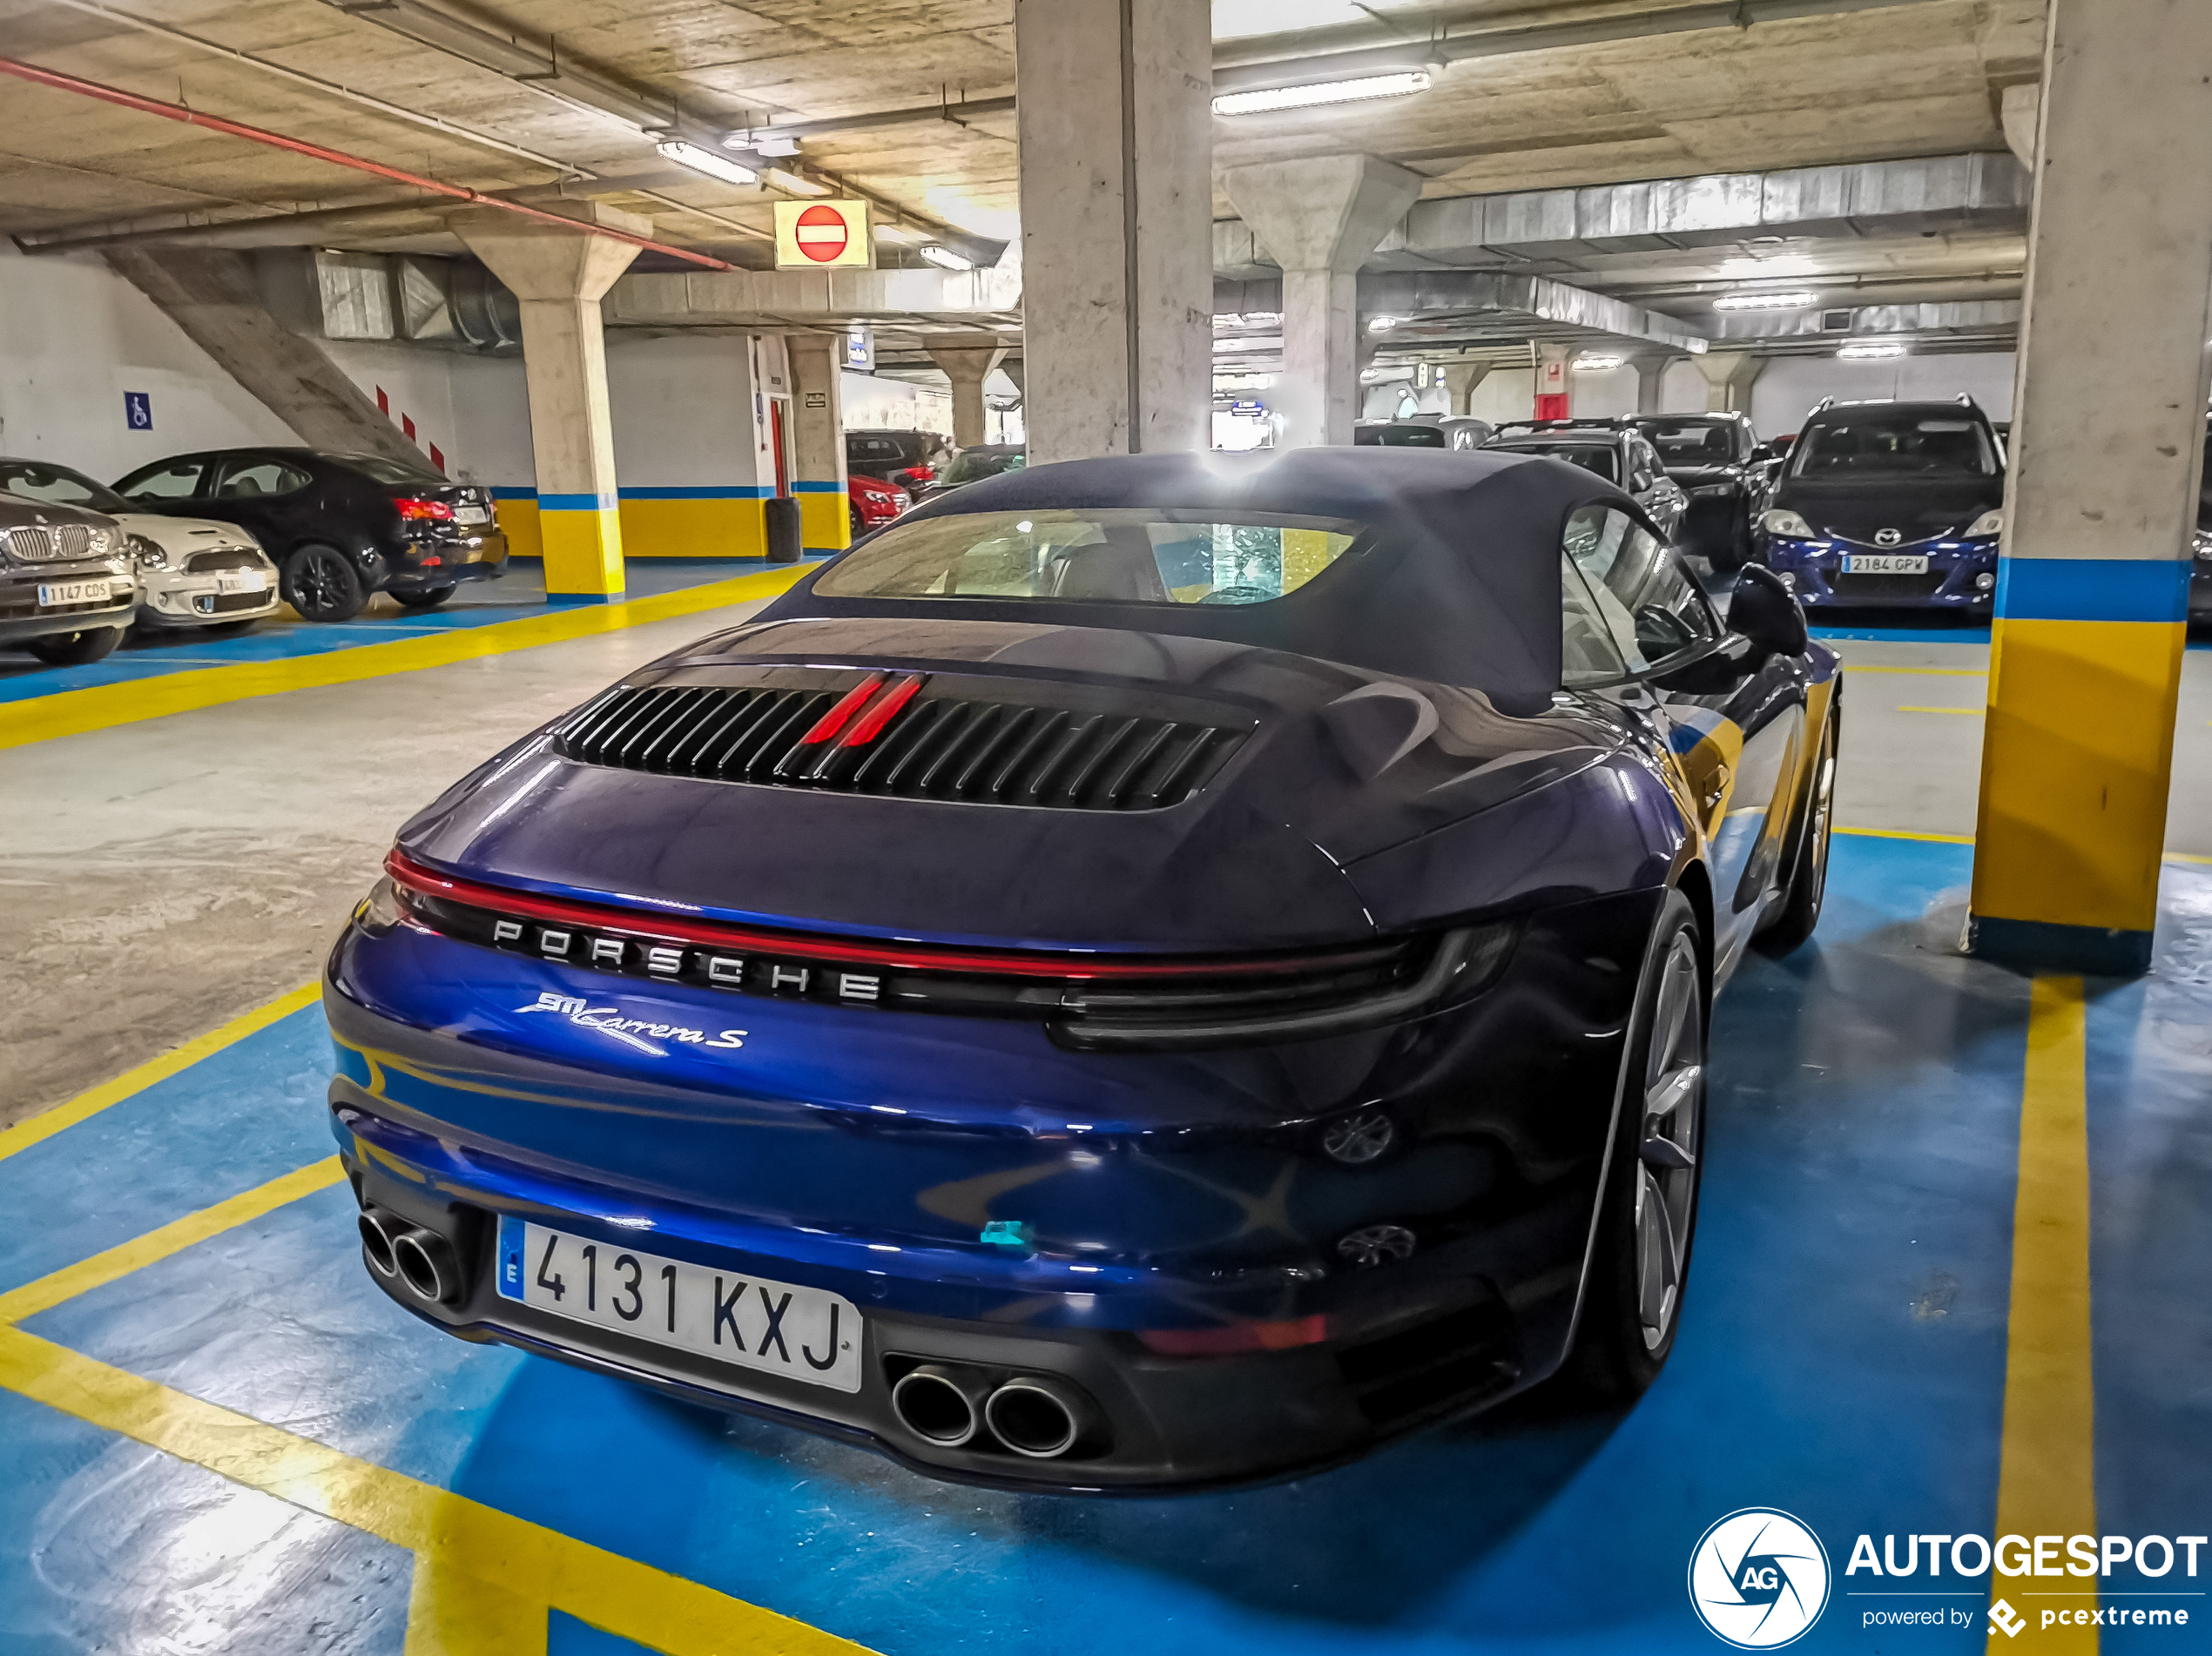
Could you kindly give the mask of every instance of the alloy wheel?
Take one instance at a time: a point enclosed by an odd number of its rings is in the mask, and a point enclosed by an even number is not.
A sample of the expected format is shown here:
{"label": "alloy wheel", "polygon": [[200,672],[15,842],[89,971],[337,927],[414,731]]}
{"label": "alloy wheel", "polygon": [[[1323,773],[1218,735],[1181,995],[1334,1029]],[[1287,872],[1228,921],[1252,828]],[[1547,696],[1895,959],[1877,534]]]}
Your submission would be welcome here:
{"label": "alloy wheel", "polygon": [[1686,932],[1674,938],[1662,966],[1648,1050],[1642,1099],[1635,1219],[1638,1313],[1646,1350],[1658,1351],[1668,1341],[1678,1307],[1695,1202],[1704,1072],[1704,1033],[1697,958],[1692,938]]}

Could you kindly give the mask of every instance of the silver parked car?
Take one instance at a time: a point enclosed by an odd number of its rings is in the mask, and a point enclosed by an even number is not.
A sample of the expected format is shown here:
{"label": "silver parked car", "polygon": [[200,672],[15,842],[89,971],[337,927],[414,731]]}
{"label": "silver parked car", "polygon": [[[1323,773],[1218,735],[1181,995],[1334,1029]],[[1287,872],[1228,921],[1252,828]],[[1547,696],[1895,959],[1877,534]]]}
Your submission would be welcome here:
{"label": "silver parked car", "polygon": [[71,468],[46,461],[0,458],[0,490],[24,499],[96,512],[111,518],[123,533],[143,595],[136,623],[141,631],[159,629],[242,631],[275,613],[280,606],[279,572],[249,530],[233,523],[144,512],[114,490]]}
{"label": "silver parked car", "polygon": [[112,650],[137,615],[139,595],[124,534],[110,517],[90,510],[28,500],[0,492],[0,646],[22,646],[51,665],[78,665],[98,660]]}

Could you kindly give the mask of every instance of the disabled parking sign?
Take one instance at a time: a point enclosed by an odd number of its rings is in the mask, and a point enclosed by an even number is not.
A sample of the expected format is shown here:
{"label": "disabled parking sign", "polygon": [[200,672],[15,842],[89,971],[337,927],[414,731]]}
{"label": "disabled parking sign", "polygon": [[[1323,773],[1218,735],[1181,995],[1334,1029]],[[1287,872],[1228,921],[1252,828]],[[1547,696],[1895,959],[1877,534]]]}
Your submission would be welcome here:
{"label": "disabled parking sign", "polygon": [[124,394],[127,428],[133,430],[149,430],[152,428],[150,393],[127,391]]}

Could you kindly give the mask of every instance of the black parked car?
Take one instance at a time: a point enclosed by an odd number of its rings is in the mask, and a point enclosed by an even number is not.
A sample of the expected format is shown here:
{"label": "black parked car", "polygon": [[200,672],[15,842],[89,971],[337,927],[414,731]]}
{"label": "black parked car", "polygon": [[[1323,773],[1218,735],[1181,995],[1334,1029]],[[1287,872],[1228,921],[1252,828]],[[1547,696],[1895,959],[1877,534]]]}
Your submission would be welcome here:
{"label": "black parked car", "polygon": [[1806,419],[1758,522],[1763,559],[1793,588],[1808,612],[1831,606],[1910,607],[1987,616],[1993,608],[2003,514],[2004,461],[2000,441],[1979,407],[1963,395],[1952,401],[1823,401]]}
{"label": "black parked car", "polygon": [[2188,613],[2188,623],[2198,625],[2212,623],[2212,437],[2208,437],[2205,451],[2206,468],[2201,488],[2193,549],[2194,555]]}
{"label": "black parked car", "polygon": [[1680,536],[1689,497],[1668,474],[1652,444],[1628,421],[1612,419],[1582,419],[1561,421],[1508,421],[1498,426],[1481,448],[1539,452],[1581,467],[1630,494],[1670,544]]}
{"label": "black parked car", "polygon": [[846,433],[847,473],[873,477],[915,495],[936,479],[939,470],[952,456],[952,445],[939,433],[918,430],[862,429]]}
{"label": "black parked car", "polygon": [[1732,573],[1750,560],[1753,550],[1752,519],[1764,481],[1763,465],[1774,451],[1760,444],[1748,416],[1733,412],[1674,416],[1637,416],[1629,422],[1651,442],[1669,475],[1685,490],[1689,502],[1682,535],[1684,550],[1705,556],[1716,572]]}
{"label": "black parked car", "polygon": [[429,468],[367,454],[273,448],[225,450],[173,457],[138,468],[116,482],[115,490],[146,511],[232,522],[247,528],[280,569],[280,594],[306,620],[339,623],[354,617],[380,589],[409,608],[430,608],[449,597],[459,582],[500,576],[509,552],[487,488],[452,483]]}
{"label": "black parked car", "polygon": [[958,451],[948,461],[937,468],[937,479],[917,492],[916,500],[933,498],[947,491],[993,476],[1027,468],[1026,447],[1022,444],[974,445]]}

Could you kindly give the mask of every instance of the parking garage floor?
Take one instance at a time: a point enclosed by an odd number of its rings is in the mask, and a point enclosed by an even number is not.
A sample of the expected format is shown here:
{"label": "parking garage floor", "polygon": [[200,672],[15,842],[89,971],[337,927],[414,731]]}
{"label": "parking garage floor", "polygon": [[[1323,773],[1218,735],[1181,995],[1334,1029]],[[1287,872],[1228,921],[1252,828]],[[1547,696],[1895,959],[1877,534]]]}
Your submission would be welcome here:
{"label": "parking garage floor", "polygon": [[[860,1451],[754,1422],[732,1423],[555,1364],[449,1340],[411,1321],[366,1280],[322,1121],[327,1039],[302,985],[401,818],[473,761],[635,663],[745,611],[733,608],[444,664],[359,686],[309,688],[45,740],[16,750],[0,793],[17,830],[0,858],[27,944],[6,966],[13,1060],[0,1111],[30,1119],[0,1137],[0,1582],[11,1651],[532,1652],[1090,1651],[1137,1638],[1162,1652],[1710,1649],[1682,1587],[1692,1544],[1716,1518],[1749,1505],[1792,1511],[1824,1541],[1835,1591],[1808,1649],[1977,1648],[1987,1639],[1983,1584],[1844,1573],[1858,1535],[2000,1533],[2001,1491],[2026,1475],[2070,1491],[2081,1528],[2128,1536],[2204,1534],[2212,1451],[2212,1317],[2201,1289],[2212,1242],[2212,1131],[2204,1121],[2212,1025],[2212,662],[2189,657],[2157,967],[2140,983],[2034,980],[1959,956],[1986,650],[1978,643],[1893,636],[1846,640],[1846,741],[1829,906],[1817,940],[1779,963],[1754,957],[1720,999],[1698,1262],[1674,1361],[1635,1409],[1593,1415],[1533,1397],[1499,1415],[1417,1437],[1352,1466],[1272,1489],[1133,1503],[995,1495],[932,1483]],[[2188,1625],[2101,1631],[2107,1650],[2202,1648],[2212,1558],[2201,1573],[1998,1583],[2027,1617],[2097,1603],[2188,1612]],[[2087,1273],[2089,1330],[2062,1315],[2072,1271]],[[1903,1609],[1959,1616],[1906,1630],[1874,1619]]]}

